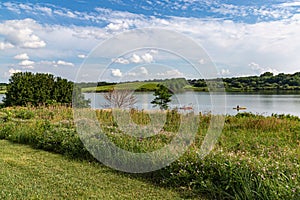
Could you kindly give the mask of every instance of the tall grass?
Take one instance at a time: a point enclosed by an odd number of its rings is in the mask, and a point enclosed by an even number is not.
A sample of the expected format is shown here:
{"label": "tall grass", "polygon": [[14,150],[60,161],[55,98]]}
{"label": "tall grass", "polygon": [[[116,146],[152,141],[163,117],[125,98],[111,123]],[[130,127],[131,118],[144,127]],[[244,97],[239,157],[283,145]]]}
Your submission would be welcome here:
{"label": "tall grass", "polygon": [[[200,159],[197,153],[200,147],[209,125],[211,118],[210,114],[204,114],[197,116],[199,120],[199,125],[196,139],[187,152],[172,164],[158,171],[140,175],[149,181],[157,183],[163,186],[173,187],[191,196],[204,195],[208,198],[223,199],[300,199],[300,120],[296,117],[277,115],[266,117],[247,113],[234,116],[226,116],[225,126],[216,146],[212,152],[204,159]],[[72,108],[54,106],[52,107],[4,108],[0,110],[0,138],[19,143],[29,144],[34,147],[56,152],[76,158],[94,160],[82,143],[74,125]],[[167,145],[178,132],[182,115],[174,110],[163,114],[166,120],[158,134],[145,138],[125,133],[112,112],[108,110],[97,110],[96,115],[104,134],[120,148],[134,152],[146,152],[153,151]],[[144,111],[132,110],[128,113],[133,123],[143,126],[149,125],[155,117],[160,118],[161,113],[148,113]]]}

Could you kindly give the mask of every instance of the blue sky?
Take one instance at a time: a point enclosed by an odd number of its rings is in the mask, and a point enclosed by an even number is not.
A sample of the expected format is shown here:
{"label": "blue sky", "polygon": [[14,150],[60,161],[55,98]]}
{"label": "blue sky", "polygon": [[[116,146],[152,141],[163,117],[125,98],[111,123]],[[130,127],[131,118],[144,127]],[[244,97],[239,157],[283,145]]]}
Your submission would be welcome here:
{"label": "blue sky", "polygon": [[[218,76],[224,77],[254,75],[269,71],[276,73],[293,73],[300,70],[300,57],[298,53],[300,49],[300,1],[267,0],[269,1],[256,0],[252,1],[240,0],[156,0],[136,1],[132,0],[88,1],[81,0],[67,1],[0,1],[0,82],[6,82],[13,73],[20,71],[26,71],[52,73],[75,81],[95,81],[100,80],[115,81],[178,77],[183,76],[187,78],[202,78],[200,74],[190,67],[178,57],[157,49],[142,49],[128,52],[124,52],[122,56],[112,53],[100,57],[92,62],[91,58],[96,47],[101,48],[101,44],[111,38],[131,30],[145,28],[161,29],[175,31],[199,44],[207,54],[199,56],[198,61],[203,64],[216,66]],[[125,41],[120,41],[123,43],[115,44],[114,49],[124,46],[137,46]],[[173,39],[170,43],[174,43],[177,39]],[[81,75],[78,80],[78,71]],[[187,51],[192,49],[185,47]]]}

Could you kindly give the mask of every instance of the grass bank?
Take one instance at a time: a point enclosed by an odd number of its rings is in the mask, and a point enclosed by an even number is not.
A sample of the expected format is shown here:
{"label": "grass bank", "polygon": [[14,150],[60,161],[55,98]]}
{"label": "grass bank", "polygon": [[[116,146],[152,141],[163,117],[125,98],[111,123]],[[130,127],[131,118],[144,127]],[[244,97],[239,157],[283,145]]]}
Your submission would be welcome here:
{"label": "grass bank", "polygon": [[[226,116],[223,131],[213,151],[203,159],[200,159],[197,153],[201,148],[202,141],[205,136],[212,117],[210,114],[196,116],[199,120],[199,125],[195,141],[184,155],[169,166],[155,172],[132,176],[154,184],[171,187],[181,192],[186,197],[195,198],[202,195],[210,199],[300,199],[300,122],[299,118],[287,115],[276,115],[268,117],[260,116],[247,113],[241,113],[235,116]],[[66,155],[78,159],[93,161],[93,159],[82,144],[74,126],[72,109],[64,107],[17,108],[5,108],[0,110],[0,139],[5,139],[18,143],[29,144],[34,147]],[[178,132],[180,114],[174,111],[167,112],[167,120],[161,130],[157,135],[142,140],[124,133],[119,127],[111,111],[99,110],[95,112],[104,133],[97,133],[91,137],[97,138],[103,134],[107,136],[118,146],[129,151],[138,152],[146,152],[156,150],[169,143]],[[130,116],[135,124],[148,124],[150,119],[148,113],[132,110]]]}
{"label": "grass bank", "polygon": [[134,90],[138,92],[150,91],[154,91],[156,89],[159,82],[132,82],[130,83],[121,83],[114,85],[107,85],[103,86],[93,87],[82,88],[82,92],[87,92],[85,93],[92,92],[107,92],[114,89],[114,88],[123,89]]}
{"label": "grass bank", "polygon": [[0,140],[1,149],[0,158],[0,177],[1,181],[0,190],[0,199],[181,199],[180,195],[174,191],[169,189],[165,189],[123,174],[114,172],[114,171],[95,162],[79,161],[67,159],[61,155],[39,150],[35,150],[27,146],[23,145],[13,144],[7,141]]}

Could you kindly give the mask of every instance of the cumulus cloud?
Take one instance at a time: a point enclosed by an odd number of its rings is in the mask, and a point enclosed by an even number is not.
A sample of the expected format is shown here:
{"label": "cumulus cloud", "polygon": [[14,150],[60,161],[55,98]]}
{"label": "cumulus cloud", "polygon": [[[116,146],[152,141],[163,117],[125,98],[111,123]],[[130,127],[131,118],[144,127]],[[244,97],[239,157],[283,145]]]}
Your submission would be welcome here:
{"label": "cumulus cloud", "polygon": [[34,20],[30,19],[25,19],[23,20],[10,20],[3,22],[5,23],[0,23],[0,34],[3,35],[6,41],[11,44],[22,48],[32,48],[32,49],[45,47],[46,43],[42,40],[35,34],[34,33],[33,28],[42,28]]}
{"label": "cumulus cloud", "polygon": [[128,64],[133,63],[138,64],[145,63],[149,63],[153,62],[154,58],[153,57],[150,53],[146,53],[142,55],[139,55],[135,53],[132,54],[132,55],[127,58],[121,57],[113,59],[112,60],[113,62],[121,64]]}
{"label": "cumulus cloud", "polygon": [[149,53],[147,53],[143,55],[142,56],[143,61],[147,63],[151,63],[153,60],[153,56]]}
{"label": "cumulus cloud", "polygon": [[[66,26],[57,24],[55,25],[42,25],[31,19],[0,21],[0,34],[4,37],[0,42],[0,50],[16,47],[16,48],[36,48],[47,47],[39,50],[38,54],[41,59],[69,59],[70,51],[74,56],[79,52],[87,52],[100,42],[111,36],[111,31],[119,31],[133,27],[139,28],[150,27],[165,28],[179,32],[199,43],[216,63],[220,63],[220,70],[221,74],[223,66],[228,66],[230,75],[245,74],[267,70],[278,70],[290,73],[299,70],[300,57],[297,55],[300,48],[300,18],[299,12],[294,14],[290,19],[291,14],[286,10],[262,8],[251,8],[254,15],[262,16],[261,20],[250,24],[230,20],[218,19],[189,18],[177,17],[170,17],[163,19],[156,17],[148,17],[127,12],[115,11],[107,9],[95,8],[95,13],[73,12],[67,13],[64,9],[52,6],[52,8],[43,8],[45,13],[62,16],[64,12],[65,17],[76,17],[76,19],[87,20],[108,25],[104,27],[88,26]],[[120,58],[114,61],[122,64],[137,63],[150,63],[154,61],[158,61],[158,56],[154,56],[156,50],[152,50],[146,53],[136,53],[128,57]],[[222,13],[225,15],[243,15],[246,8],[242,8],[232,7],[228,5],[221,5],[219,10],[215,9],[214,12]],[[30,10],[37,11],[37,5],[21,6],[18,4],[7,3],[6,7],[17,12],[19,12],[25,9]],[[289,9],[297,9],[298,2],[290,2],[282,5],[278,4],[279,7],[285,7]],[[253,68],[247,65],[254,60],[261,65],[260,68]],[[279,16],[288,16],[288,18],[281,19]],[[237,14],[237,9],[244,10]],[[270,18],[264,22],[263,17]],[[207,64],[200,59],[199,63]],[[51,61],[51,65],[58,65],[57,62],[53,64]],[[62,12],[53,12],[58,9]],[[272,18],[278,19],[273,22]],[[228,73],[225,69],[224,74]],[[14,56],[19,52],[15,52]],[[45,44],[52,44],[48,46]],[[30,53],[31,56],[35,54]]]}
{"label": "cumulus cloud", "polygon": [[4,42],[0,42],[0,50],[2,50],[12,48],[15,46],[10,43]]}
{"label": "cumulus cloud", "polygon": [[[34,66],[32,66],[36,63],[35,62],[27,59],[25,60],[23,60],[17,64],[23,68],[21,69],[34,69]],[[20,58],[23,58],[21,57],[25,58],[25,55],[19,54],[21,55]]]}
{"label": "cumulus cloud", "polygon": [[65,66],[74,67],[75,65],[73,63],[64,61],[62,60],[55,61],[41,60],[43,61],[38,61],[40,62],[36,63],[37,65],[55,67],[61,66]]}
{"label": "cumulus cloud", "polygon": [[129,24],[127,22],[123,21],[122,22],[116,23],[109,23],[106,28],[111,31],[114,31],[125,30],[129,28]]}
{"label": "cumulus cloud", "polygon": [[57,65],[68,66],[72,67],[75,65],[73,63],[60,60],[58,60],[57,63]]}
{"label": "cumulus cloud", "polygon": [[152,60],[154,60],[152,55],[150,53],[146,53],[142,55],[141,56],[134,53],[130,58],[129,60],[133,63],[150,63],[154,61]]}
{"label": "cumulus cloud", "polygon": [[29,59],[29,55],[28,57],[27,53],[21,53],[23,54],[19,54],[15,56],[14,55],[14,59],[19,60],[28,60]]}
{"label": "cumulus cloud", "polygon": [[111,69],[111,75],[114,77],[122,77],[122,71],[121,73],[120,69]]}
{"label": "cumulus cloud", "polygon": [[275,69],[268,67],[262,67],[258,64],[254,62],[251,62],[248,66],[255,72],[259,75],[260,74],[267,72],[271,72],[275,74],[276,74],[280,73]]}
{"label": "cumulus cloud", "polygon": [[140,56],[134,53],[130,59],[131,62],[136,63],[142,63],[143,60],[142,59]]}
{"label": "cumulus cloud", "polygon": [[18,63],[20,64],[18,65],[23,66],[29,66],[34,64],[36,62],[28,60],[24,60]]}

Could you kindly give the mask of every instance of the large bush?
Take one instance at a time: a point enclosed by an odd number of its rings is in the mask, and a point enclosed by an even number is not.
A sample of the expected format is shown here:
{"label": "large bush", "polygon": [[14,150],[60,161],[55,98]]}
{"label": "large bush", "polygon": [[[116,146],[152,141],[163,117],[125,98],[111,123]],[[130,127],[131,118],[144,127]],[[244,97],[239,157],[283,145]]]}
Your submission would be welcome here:
{"label": "large bush", "polygon": [[[55,103],[72,104],[72,98],[74,83],[60,77],[55,77],[50,74],[36,73],[36,74],[29,72],[20,72],[14,74],[10,79],[7,88],[6,95],[4,101],[5,106],[24,106],[29,104],[35,106],[42,104],[51,104]],[[84,101],[82,95],[77,92],[76,97],[81,100],[79,101],[76,100],[76,103],[88,104],[89,103]]]}

